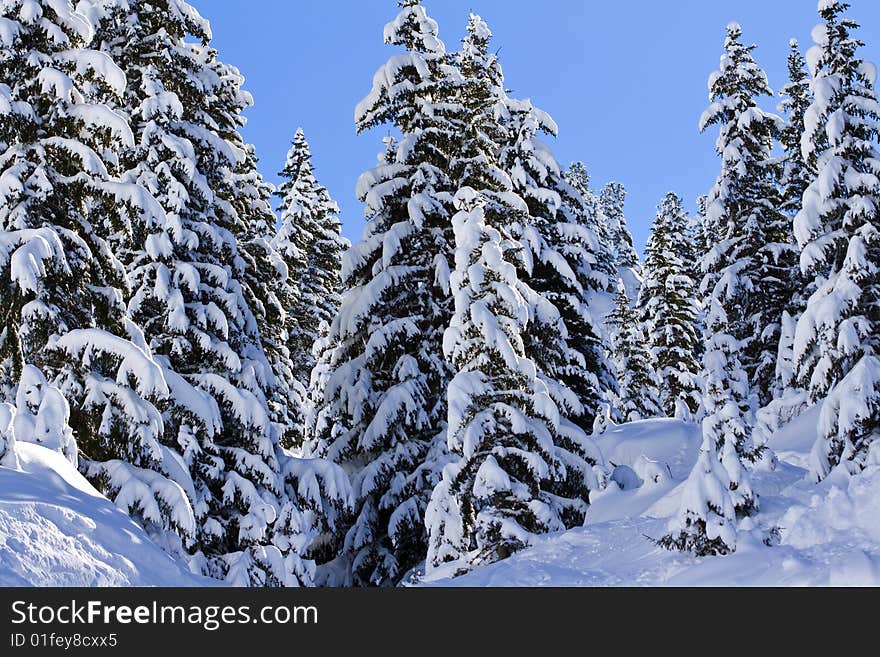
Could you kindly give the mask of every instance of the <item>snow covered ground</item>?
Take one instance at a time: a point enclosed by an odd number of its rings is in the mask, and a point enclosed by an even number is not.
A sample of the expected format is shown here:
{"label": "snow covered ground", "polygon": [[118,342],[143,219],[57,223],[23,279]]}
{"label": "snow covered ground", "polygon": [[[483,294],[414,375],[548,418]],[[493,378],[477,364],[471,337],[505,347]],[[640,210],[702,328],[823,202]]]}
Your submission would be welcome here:
{"label": "snow covered ground", "polygon": [[18,442],[16,448],[23,471],[0,467],[0,586],[196,586],[208,584],[209,580],[195,576],[148,539],[144,532],[121,510],[95,490],[60,453],[35,444]]}
{"label": "snow covered ground", "polygon": [[[681,484],[695,460],[701,439],[698,427],[673,420],[652,420],[615,427],[599,440],[606,460],[618,467],[615,477],[624,487],[612,483],[607,490],[595,495],[585,527],[543,537],[532,547],[500,563],[482,567],[456,580],[437,577],[427,584],[444,586],[785,585],[880,585],[880,465],[872,466],[858,477],[847,479],[833,475],[817,486],[807,479],[806,463],[815,434],[818,412],[814,408],[775,434],[770,442],[780,461],[775,471],[755,471],[752,482],[761,496],[761,514],[740,526],[738,549],[734,555],[700,559],[656,548],[647,537],[660,537],[678,506]],[[17,448],[23,472],[0,467],[0,586],[196,586],[212,583],[193,575],[154,544],[128,516],[100,494],[60,454],[37,445],[19,442]],[[778,528],[780,541],[770,548],[762,542],[773,528]]]}
{"label": "snow covered ground", "polygon": [[[504,561],[479,568],[457,579],[436,578],[430,585],[453,586],[839,586],[880,586],[880,465],[872,466],[858,477],[847,479],[833,475],[817,486],[807,479],[806,461],[815,436],[819,410],[812,409],[775,434],[770,442],[780,461],[776,471],[755,471],[752,483],[761,497],[761,514],[740,524],[738,549],[733,555],[700,559],[655,547],[648,537],[660,537],[678,508],[681,485],[698,453],[700,429],[674,420],[650,420],[614,428],[599,441],[607,460],[618,466],[628,466],[625,490],[614,484],[594,498],[585,527],[543,537],[532,547]],[[776,527],[780,537],[778,544],[768,547],[763,540]]]}

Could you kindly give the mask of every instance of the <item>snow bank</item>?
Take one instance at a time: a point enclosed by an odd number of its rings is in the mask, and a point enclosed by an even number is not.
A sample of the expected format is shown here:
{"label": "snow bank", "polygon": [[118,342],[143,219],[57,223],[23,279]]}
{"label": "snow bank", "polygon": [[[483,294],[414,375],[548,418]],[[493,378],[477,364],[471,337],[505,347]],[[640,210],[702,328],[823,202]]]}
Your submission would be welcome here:
{"label": "snow bank", "polygon": [[700,432],[696,426],[673,420],[652,420],[616,426],[598,440],[607,462],[632,470],[620,472],[624,487],[613,479],[606,490],[594,494],[584,527],[535,538],[532,546],[498,563],[482,567],[456,579],[426,578],[424,585],[441,586],[880,586],[880,463],[872,465],[855,478],[836,471],[820,484],[814,484],[808,474],[808,457],[816,437],[819,408],[810,409],[771,436],[768,444],[780,457],[776,470],[758,469],[752,472],[754,490],[761,496],[761,511],[756,517],[739,522],[736,552],[732,555],[700,558],[659,548],[649,538],[663,536],[670,518],[678,511],[684,480],[698,453]]}
{"label": "snow bank", "polygon": [[19,442],[17,448],[21,470],[0,467],[0,586],[197,586],[210,584],[209,580],[190,574],[186,568],[149,540],[140,527],[88,483],[62,454],[35,444]]}

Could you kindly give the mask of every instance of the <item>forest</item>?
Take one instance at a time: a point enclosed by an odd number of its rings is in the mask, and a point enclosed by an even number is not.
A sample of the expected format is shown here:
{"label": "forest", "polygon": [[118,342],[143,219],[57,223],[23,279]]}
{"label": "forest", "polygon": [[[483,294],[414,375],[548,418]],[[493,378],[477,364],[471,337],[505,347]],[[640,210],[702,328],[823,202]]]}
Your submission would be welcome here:
{"label": "forest", "polygon": [[[716,137],[717,178],[693,215],[672,190],[660,201],[645,252],[640,254],[627,225],[625,185],[614,181],[596,189],[583,162],[559,163],[546,141],[560,130],[550,115],[508,90],[490,26],[471,12],[461,44],[446,44],[422,0],[388,1],[384,39],[390,53],[354,113],[358,133],[387,133],[356,185],[367,223],[354,245],[343,237],[339,207],[315,174],[307,136],[295,127],[280,186],[270,184],[242,130],[252,99],[241,73],[213,47],[209,22],[184,0],[0,0],[0,529],[3,493],[23,483],[34,444],[57,453],[189,574],[235,586],[398,586],[461,576],[515,557],[550,535],[586,527],[595,501],[673,474],[612,459],[610,437],[662,418],[697,440],[661,532],[633,537],[648,548],[702,559],[731,557],[741,545],[786,549],[793,539],[762,505],[770,477],[803,479],[811,491],[868,489],[866,505],[880,505],[880,115],[874,65],[861,59],[857,25],[843,0],[821,0],[809,48],[791,40],[787,82],[775,95],[740,24],[728,24],[699,128]],[[815,433],[803,454],[783,457],[773,438],[807,416]],[[871,520],[871,556],[880,574],[880,528]]]}

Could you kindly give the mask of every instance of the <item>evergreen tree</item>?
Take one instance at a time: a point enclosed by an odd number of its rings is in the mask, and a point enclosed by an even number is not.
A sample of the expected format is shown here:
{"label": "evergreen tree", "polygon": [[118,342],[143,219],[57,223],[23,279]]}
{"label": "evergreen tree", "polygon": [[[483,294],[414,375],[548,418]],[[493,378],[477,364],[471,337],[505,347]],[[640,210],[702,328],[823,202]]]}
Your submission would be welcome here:
{"label": "evergreen tree", "polygon": [[[796,258],[789,218],[783,213],[778,184],[777,162],[772,156],[773,139],[780,127],[780,119],[758,108],[756,102],[761,95],[772,95],[765,73],[752,58],[753,47],[741,44],[742,31],[737,23],[728,25],[721,66],[709,79],[711,105],[700,118],[701,131],[715,124],[720,128],[715,148],[722,159],[722,170],[708,198],[707,217],[712,242],[703,264],[705,275],[702,285],[703,292],[723,301],[724,309],[731,319],[730,332],[743,345],[740,359],[761,405],[768,403],[776,390],[775,370],[783,311],[787,310],[797,283],[791,277]],[[724,289],[723,293],[712,292],[717,285]]]}
{"label": "evergreen tree", "polygon": [[784,164],[782,180],[782,201],[784,211],[792,217],[800,211],[804,194],[814,174],[804,158],[800,143],[805,132],[805,118],[807,111],[813,100],[810,88],[810,77],[806,67],[806,61],[800,52],[798,41],[791,39],[788,60],[788,83],[781,88],[780,93],[781,100],[778,108],[785,118],[785,124],[779,135],[779,140],[784,152]]}
{"label": "evergreen tree", "polygon": [[[284,447],[301,443],[305,418],[305,390],[298,382],[296,365],[289,343],[289,301],[295,293],[289,271],[282,256],[275,247],[276,217],[269,202],[274,191],[273,185],[264,181],[257,168],[257,160],[253,146],[242,142],[240,134],[234,124],[227,139],[244,152],[244,158],[239,161],[232,175],[235,182],[226,189],[233,208],[241,219],[243,232],[236,236],[244,262],[243,289],[246,294],[246,300],[254,315],[257,331],[269,369],[260,375],[260,384],[266,395],[270,418]],[[233,96],[242,99],[227,115],[237,118],[249,103],[250,97],[240,93]],[[244,80],[236,72],[228,76],[237,89]]]}
{"label": "evergreen tree", "polygon": [[636,311],[628,298],[625,287],[621,281],[615,304],[607,319],[607,323],[611,331],[612,346],[618,384],[615,410],[621,422],[630,422],[663,416],[664,412],[660,400],[659,388],[651,354]]}
{"label": "evergreen tree", "polygon": [[528,216],[524,223],[511,226],[511,233],[524,244],[525,258],[520,276],[531,290],[552,303],[560,316],[535,316],[524,337],[527,356],[533,360],[561,413],[589,433],[598,410],[614,391],[616,385],[607,360],[608,349],[601,328],[589,309],[594,297],[608,291],[610,271],[603,271],[598,260],[600,245],[596,235],[589,227],[597,219],[585,220],[593,211],[580,193],[565,180],[559,165],[548,148],[538,137],[539,133],[556,134],[558,129],[550,117],[527,101],[507,99],[500,111],[506,134],[500,153],[500,163],[513,182],[513,189],[527,204]]}
{"label": "evergreen tree", "polygon": [[[430,533],[428,568],[459,561],[465,570],[472,565],[495,562],[526,546],[534,534],[566,529],[583,523],[590,489],[597,487],[590,463],[578,454],[560,448],[557,433],[563,430],[559,412],[537,375],[535,365],[526,357],[522,332],[529,320],[529,301],[521,293],[515,264],[504,257],[514,250],[511,237],[486,224],[485,197],[465,187],[455,197],[460,211],[453,218],[456,240],[456,267],[452,279],[456,312],[445,337],[446,352],[458,371],[449,388],[449,448],[461,458],[448,466],[428,505],[426,520]],[[586,451],[589,445],[580,432],[580,450]],[[554,481],[563,485],[547,486]]]}
{"label": "evergreen tree", "polygon": [[103,0],[95,11],[101,16],[97,42],[123,67],[127,83],[122,105],[131,117],[135,145],[121,157],[125,177],[147,188],[161,206],[161,215],[134,223],[132,247],[125,257],[134,287],[128,305],[130,317],[144,330],[144,346],[156,354],[171,392],[163,408],[163,445],[177,454],[179,482],[189,496],[197,522],[191,552],[191,568],[235,585],[293,585],[311,582],[312,565],[301,558],[300,549],[311,531],[311,522],[293,494],[297,474],[289,472],[270,414],[267,397],[276,385],[260,339],[261,291],[254,288],[257,268],[244,244],[267,228],[267,190],[255,170],[255,158],[240,138],[241,110],[249,103],[237,71],[220,63],[209,45],[210,27],[184,0]]}
{"label": "evergreen tree", "polygon": [[669,533],[657,540],[657,544],[669,550],[688,551],[700,556],[726,555],[735,551],[737,542],[736,517],[727,474],[719,459],[718,449],[710,435],[705,433],[698,460],[684,484],[679,513],[670,523]]}
{"label": "evergreen tree", "polygon": [[[18,411],[19,437],[51,440],[75,464],[77,447],[81,452],[80,468],[123,507],[142,519],[153,538],[188,543],[192,537],[192,512],[172,477],[176,466],[159,441],[163,427],[157,405],[168,399],[169,387],[135,326],[127,321],[123,299],[129,286],[125,270],[112,248],[132,240],[132,222],[150,222],[162,213],[148,191],[120,175],[119,158],[135,142],[125,116],[111,109],[125,92],[126,76],[106,54],[86,48],[93,35],[93,25],[68,2],[10,0],[2,5],[4,27],[0,44],[0,216],[0,389],[8,399],[27,400],[28,390],[41,393]],[[69,441],[59,427],[68,425],[67,410],[73,435]]]}
{"label": "evergreen tree", "polygon": [[442,351],[442,335],[452,316],[449,276],[454,240],[451,228],[453,185],[448,169],[461,131],[461,110],[455,99],[461,78],[438,35],[438,27],[417,0],[401,0],[399,15],[385,27],[385,42],[405,48],[377,72],[371,92],[355,109],[358,132],[391,123],[402,135],[393,152],[386,151],[377,167],[361,176],[357,194],[365,203],[369,220],[362,239],[343,258],[344,299],[328,338],[334,345],[323,399],[315,414],[315,433],[305,452],[326,457],[352,473],[356,511],[341,531],[324,539],[328,554],[339,553],[341,558],[323,568],[327,581],[360,585],[394,585],[425,558],[427,541],[423,513],[446,460],[446,389],[452,373]]}
{"label": "evergreen tree", "polygon": [[818,10],[824,22],[812,31],[816,42],[807,55],[813,77],[811,85],[814,99],[805,116],[806,131],[802,140],[803,160],[817,173],[804,194],[802,210],[795,217],[795,232],[801,248],[801,268],[813,283],[805,311],[798,321],[793,353],[799,383],[808,391],[812,401],[824,400],[819,425],[819,436],[811,458],[811,471],[816,478],[824,478],[835,466],[842,465],[850,472],[860,472],[880,431],[880,238],[880,180],[878,176],[880,116],[875,86],[877,69],[859,58],[857,52],[862,43],[851,34],[859,25],[844,15],[848,4],[834,0],[821,2]]}
{"label": "evergreen tree", "polygon": [[729,334],[729,322],[720,300],[711,297],[707,302],[707,347],[703,359],[703,375],[705,386],[703,403],[706,414],[702,423],[703,432],[718,449],[722,464],[725,468],[736,512],[741,515],[750,515],[758,509],[757,497],[752,491],[748,473],[742,461],[755,462],[763,450],[753,447],[752,432],[755,421],[749,398],[749,385],[744,371],[738,359],[739,346],[735,338]]}
{"label": "evergreen tree", "polygon": [[678,196],[670,191],[661,203],[648,241],[643,269],[644,280],[637,304],[640,320],[644,327],[648,346],[651,350],[660,384],[660,394],[664,413],[669,417],[697,412],[700,400],[699,369],[698,359],[702,347],[697,328],[698,310],[696,299],[696,285],[689,275],[690,265],[687,259],[692,247],[689,243],[686,229],[687,218]]}
{"label": "evergreen tree", "polygon": [[[780,184],[783,210],[792,220],[801,209],[803,197],[813,175],[802,154],[801,140],[805,131],[805,114],[812,101],[809,76],[804,58],[800,53],[798,41],[791,39],[788,60],[789,81],[780,91],[781,100],[778,108],[785,116],[785,124],[778,137],[784,152]],[[778,386],[775,397],[798,395],[794,390],[794,342],[796,321],[804,309],[809,292],[805,290],[807,284],[796,261],[790,273],[793,291],[792,298],[782,316],[775,374]]]}
{"label": "evergreen tree", "polygon": [[[576,203],[573,208],[577,222],[595,235],[596,247],[593,257],[595,261],[591,268],[607,282],[605,290],[612,293],[616,291],[616,282],[620,276],[617,251],[614,240],[625,232],[631,243],[632,239],[624,225],[622,232],[618,222],[622,216],[622,200],[619,214],[615,214],[613,209],[606,207],[605,198],[597,198],[590,187],[590,176],[583,162],[575,162],[563,173],[563,178],[573,189],[584,203]],[[612,216],[607,215],[606,210],[612,210]]]}
{"label": "evergreen tree", "polygon": [[600,194],[599,200],[601,211],[606,218],[609,227],[610,241],[614,249],[614,259],[619,277],[624,277],[627,272],[632,272],[636,279],[640,281],[641,269],[640,259],[633,243],[633,238],[628,228],[624,210],[627,192],[625,188],[620,182],[608,182]]}
{"label": "evergreen tree", "polygon": [[[349,245],[342,237],[337,206],[324,186],[319,184],[313,173],[309,146],[301,129],[297,131],[284,168],[280,174],[284,181],[279,188],[281,224],[273,240],[273,246],[282,256],[293,288],[288,296],[287,308],[287,346],[292,357],[291,367],[297,379],[290,384],[305,390],[310,386],[311,373],[317,362],[317,357],[313,352],[316,343],[326,337],[331,323],[338,312],[341,298],[341,269],[342,255]],[[301,436],[294,443],[298,445],[303,441]]]}

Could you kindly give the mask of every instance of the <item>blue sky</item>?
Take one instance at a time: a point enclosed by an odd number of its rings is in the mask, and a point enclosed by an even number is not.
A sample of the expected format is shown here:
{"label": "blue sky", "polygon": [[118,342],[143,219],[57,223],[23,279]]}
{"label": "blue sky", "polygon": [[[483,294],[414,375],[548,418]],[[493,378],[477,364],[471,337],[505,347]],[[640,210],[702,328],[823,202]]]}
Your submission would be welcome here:
{"label": "blue sky", "polygon": [[[669,189],[680,193],[691,210],[696,197],[709,190],[720,167],[714,152],[715,131],[700,135],[697,120],[708,103],[706,81],[719,62],[726,23],[736,19],[742,24],[745,39],[758,45],[755,58],[767,71],[775,91],[785,83],[789,37],[797,37],[804,49],[811,44],[810,31],[818,21],[815,0],[614,0],[425,0],[429,14],[440,23],[440,35],[450,49],[457,48],[470,10],[480,13],[493,29],[509,88],[552,114],[561,129],[552,146],[560,162],[585,161],[597,186],[611,179],[622,181],[629,191],[627,215],[638,246],[643,247],[659,200]],[[382,43],[382,28],[397,12],[395,0],[328,2],[324,0],[190,0],[212,24],[215,46],[224,60],[239,67],[255,100],[244,135],[256,145],[264,175],[274,182],[296,128],[302,126],[311,144],[318,176],[340,203],[345,234],[355,241],[363,227],[363,210],[354,193],[357,176],[375,163],[383,132],[356,136],[353,124],[354,106],[369,90],[373,74],[394,50]],[[880,1],[851,0],[850,15],[862,24],[863,58],[880,61]],[[765,108],[774,109],[777,100],[765,99]]]}

